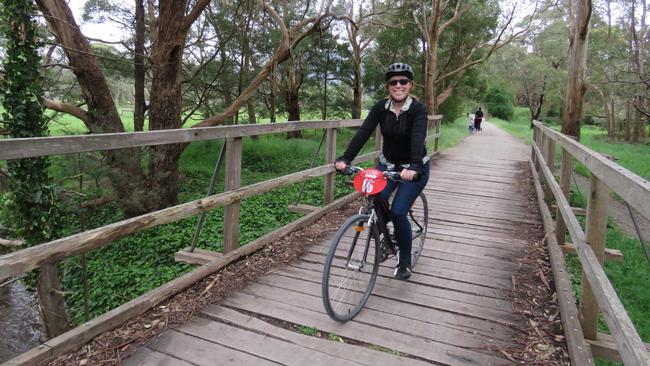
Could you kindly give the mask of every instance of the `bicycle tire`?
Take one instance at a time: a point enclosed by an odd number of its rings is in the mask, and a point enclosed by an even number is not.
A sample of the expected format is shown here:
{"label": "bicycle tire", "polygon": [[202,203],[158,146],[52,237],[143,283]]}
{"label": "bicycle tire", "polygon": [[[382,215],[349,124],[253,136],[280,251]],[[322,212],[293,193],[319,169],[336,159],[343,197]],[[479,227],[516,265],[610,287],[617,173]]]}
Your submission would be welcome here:
{"label": "bicycle tire", "polygon": [[414,268],[423,250],[424,245],[428,228],[428,203],[426,197],[423,192],[416,198],[409,211],[408,216],[411,226],[412,236],[411,267]]}
{"label": "bicycle tire", "polygon": [[377,278],[379,266],[379,237],[375,223],[367,227],[370,215],[364,214],[356,214],[348,219],[338,230],[333,240],[325,260],[322,283],[322,296],[325,309],[328,315],[335,321],[344,322],[353,318],[360,312],[367,301]]}

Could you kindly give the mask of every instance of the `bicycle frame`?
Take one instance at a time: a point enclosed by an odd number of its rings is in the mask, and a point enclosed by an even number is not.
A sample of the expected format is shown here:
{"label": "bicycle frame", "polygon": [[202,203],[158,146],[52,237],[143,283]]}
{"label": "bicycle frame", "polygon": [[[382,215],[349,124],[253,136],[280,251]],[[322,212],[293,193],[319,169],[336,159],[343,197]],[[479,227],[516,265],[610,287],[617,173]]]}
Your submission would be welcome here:
{"label": "bicycle frame", "polygon": [[[358,266],[351,264],[351,257],[357,244],[356,240],[359,236],[359,232],[356,233],[354,243],[348,251],[347,258],[347,267],[356,270],[362,270],[368,255],[369,247],[369,240],[371,240],[373,236],[373,230],[379,230],[379,234],[383,234],[385,239],[390,247],[394,248],[396,245],[391,236],[384,218],[387,215],[381,215],[377,213],[377,205],[381,210],[381,206],[375,204],[375,200],[379,197],[379,193],[375,195],[367,196],[368,204],[365,206],[360,208],[358,213],[366,212],[364,213],[369,214],[369,218],[365,224],[371,231],[365,244],[363,260]],[[380,248],[380,255],[383,259],[385,249],[382,245]]]}

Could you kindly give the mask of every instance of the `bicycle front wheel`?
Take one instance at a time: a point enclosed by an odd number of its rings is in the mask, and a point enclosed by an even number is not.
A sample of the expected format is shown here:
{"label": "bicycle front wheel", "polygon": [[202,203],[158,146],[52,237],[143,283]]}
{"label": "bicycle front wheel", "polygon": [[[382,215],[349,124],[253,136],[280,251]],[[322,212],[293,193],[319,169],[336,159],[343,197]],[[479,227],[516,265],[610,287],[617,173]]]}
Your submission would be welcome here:
{"label": "bicycle front wheel", "polygon": [[369,215],[357,214],[348,219],[340,228],[336,234],[326,258],[324,268],[322,284],[322,293],[324,306],[329,316],[336,321],[344,322],[353,318],[359,313],[367,301],[377,278],[379,266],[379,237],[375,223],[369,223]]}
{"label": "bicycle front wheel", "polygon": [[423,249],[428,227],[428,204],[423,191],[416,199],[409,210],[408,217],[411,226],[412,236],[412,251],[411,266],[414,268],[423,250]]}

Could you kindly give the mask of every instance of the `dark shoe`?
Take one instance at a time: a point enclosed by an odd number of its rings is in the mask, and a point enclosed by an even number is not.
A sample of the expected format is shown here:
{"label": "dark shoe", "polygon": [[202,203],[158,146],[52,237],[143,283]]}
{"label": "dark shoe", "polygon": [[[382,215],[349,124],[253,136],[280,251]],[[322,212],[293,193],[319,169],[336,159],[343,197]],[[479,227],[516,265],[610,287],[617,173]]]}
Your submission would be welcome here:
{"label": "dark shoe", "polygon": [[396,279],[401,280],[407,280],[410,278],[411,274],[411,269],[409,265],[402,264],[398,264],[395,270],[395,274],[394,275]]}

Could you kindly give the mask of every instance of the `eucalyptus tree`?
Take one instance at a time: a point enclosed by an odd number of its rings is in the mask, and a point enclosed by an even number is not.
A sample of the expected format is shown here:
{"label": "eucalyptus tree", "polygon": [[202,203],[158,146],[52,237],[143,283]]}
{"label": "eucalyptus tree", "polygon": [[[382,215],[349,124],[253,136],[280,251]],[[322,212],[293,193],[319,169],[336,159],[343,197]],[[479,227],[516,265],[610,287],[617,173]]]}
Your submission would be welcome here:
{"label": "eucalyptus tree", "polygon": [[[149,90],[149,130],[180,128],[184,121],[182,99],[183,64],[188,38],[195,22],[199,19],[210,2],[206,0],[192,1],[147,1],[146,16],[148,27],[149,45],[147,63],[151,72]],[[92,133],[103,132],[122,132],[126,129],[120,118],[107,81],[87,38],[82,34],[65,0],[36,0],[39,7],[65,53],[68,63],[77,80],[86,104],[85,109],[67,103],[58,103],[59,110],[75,112]],[[162,145],[149,148],[146,163],[141,162],[139,151],[132,149],[106,152],[106,159],[113,188],[127,215],[134,215],[176,203],[179,183],[179,158],[186,145]],[[301,6],[305,13],[294,19],[284,19],[269,3],[263,2],[261,6],[264,11],[275,23],[282,35],[276,49],[254,78],[220,114],[207,118],[194,126],[212,126],[220,124],[232,117],[254,94],[259,85],[264,81],[274,66],[287,60],[296,46],[308,35],[319,29],[322,21],[331,17],[325,9],[313,9],[313,1]]]}
{"label": "eucalyptus tree", "polygon": [[[258,88],[280,64],[290,59],[293,51],[305,38],[319,30],[333,20],[333,15],[325,7],[326,2],[309,1],[296,5],[301,12],[292,13],[289,4],[284,3],[279,12],[267,2],[262,3],[262,7],[281,36],[275,49],[270,57],[264,61],[257,74],[230,105],[221,113],[206,119],[195,125],[197,127],[220,125],[228,118],[236,113],[255,93]],[[320,7],[314,8],[319,3]]]}
{"label": "eucalyptus tree", "polygon": [[[190,27],[210,1],[200,0],[190,7],[187,1],[162,2],[156,6],[150,1],[148,15],[150,26],[151,45],[149,54],[151,65],[151,89],[149,109],[149,130],[179,128],[181,120],[180,85],[181,67],[186,37]],[[91,132],[125,132],[124,125],[120,118],[104,74],[90,46],[89,40],[82,34],[66,2],[62,0],[37,0],[37,4],[64,51],[81,89],[88,108],[82,119]],[[179,179],[178,161],[183,148],[178,145],[152,146],[149,150],[148,173],[143,171],[137,151],[112,151],[106,153],[113,187],[128,216],[176,203]]]}
{"label": "eucalyptus tree", "polygon": [[633,105],[636,110],[635,117],[635,123],[632,136],[632,141],[637,142],[645,137],[645,131],[643,127],[643,117],[650,118],[650,112],[646,103],[650,86],[650,78],[646,72],[647,52],[646,45],[648,33],[648,26],[646,18],[648,9],[646,0],[631,0],[629,6],[629,28],[631,65],[631,70],[637,80],[635,80],[637,85]]}
{"label": "eucalyptus tree", "polygon": [[[435,113],[437,107],[451,95],[465,71],[480,64],[489,58],[499,49],[508,44],[525,36],[536,23],[536,18],[541,6],[535,3],[530,14],[522,14],[517,11],[517,5],[503,13],[497,1],[491,0],[476,2],[465,0],[447,1],[433,0],[429,3],[422,0],[412,1],[414,21],[422,36],[425,55],[425,100],[429,113]],[[515,15],[522,19],[518,24],[515,20]]]}
{"label": "eucalyptus tree", "polygon": [[[213,2],[206,10],[191,29],[186,50],[186,59],[184,63],[182,84],[183,90],[184,124],[191,120],[202,120],[218,113],[230,105],[239,92],[241,76],[241,37],[250,37],[252,32],[242,33],[241,28],[241,14],[245,7],[245,2]],[[230,124],[235,122],[235,116],[230,116],[223,123]]]}
{"label": "eucalyptus tree", "polygon": [[510,44],[504,48],[488,62],[490,78],[497,78],[513,92],[515,101],[519,105],[527,107],[530,111],[531,127],[533,120],[541,120],[543,107],[547,111],[547,115],[559,114],[562,104],[560,87],[565,79],[565,72],[553,63],[553,58],[548,59],[542,56],[529,44]]}
{"label": "eucalyptus tree", "polygon": [[[386,95],[384,87],[384,74],[388,65],[395,62],[404,62],[409,64],[414,68],[415,74],[416,89],[415,93],[419,94],[422,89],[423,81],[423,71],[423,64],[424,55],[422,51],[421,37],[417,30],[412,24],[408,22],[398,26],[384,27],[377,36],[375,41],[370,47],[368,56],[364,58],[363,63],[364,74],[363,83],[368,92],[373,94],[375,98],[380,98]],[[401,8],[399,13],[395,17],[403,20],[408,13],[402,13],[407,9]]]}
{"label": "eucalyptus tree", "polygon": [[583,108],[583,100],[586,87],[585,76],[589,26],[592,10],[592,0],[569,0],[567,9],[570,28],[570,40],[569,55],[567,61],[567,69],[568,77],[563,115],[562,133],[579,138],[580,136],[580,120]]}
{"label": "eucalyptus tree", "polygon": [[627,91],[629,86],[617,81],[626,76],[623,74],[629,63],[629,54],[624,32],[618,27],[612,25],[596,12],[591,22],[590,39],[587,55],[588,90],[586,96],[587,107],[594,111],[594,115],[602,113],[606,122],[605,124],[610,138],[614,138],[619,128],[617,115],[624,101],[634,94]]}
{"label": "eucalyptus tree", "polygon": [[399,19],[398,15],[398,6],[396,1],[390,0],[378,2],[377,1],[355,0],[343,0],[337,6],[342,15],[340,17],[344,22],[345,30],[351,51],[352,68],[353,74],[350,78],[341,79],[351,86],[353,94],[353,101],[352,118],[360,118],[362,102],[362,97],[364,92],[362,81],[362,64],[378,34],[384,29],[388,28],[394,19]]}

